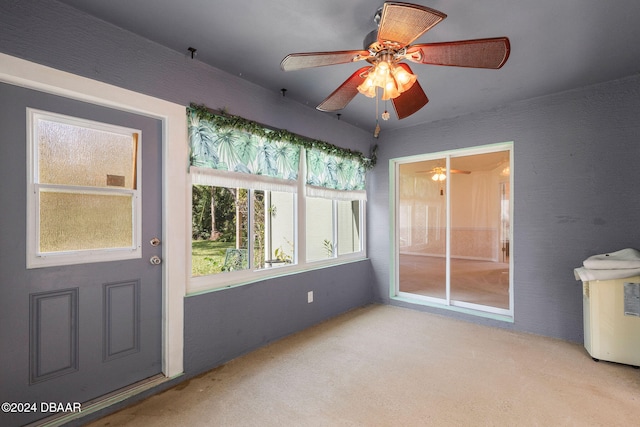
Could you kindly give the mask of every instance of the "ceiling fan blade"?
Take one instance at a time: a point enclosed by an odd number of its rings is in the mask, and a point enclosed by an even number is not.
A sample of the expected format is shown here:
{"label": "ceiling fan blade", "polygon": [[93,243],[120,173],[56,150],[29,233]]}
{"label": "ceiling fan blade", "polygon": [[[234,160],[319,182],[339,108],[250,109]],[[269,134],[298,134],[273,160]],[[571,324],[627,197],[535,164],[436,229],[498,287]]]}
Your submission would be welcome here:
{"label": "ceiling fan blade", "polygon": [[[392,99],[393,105],[399,120],[405,118],[415,113],[427,104],[429,100],[420,85],[417,80],[409,89],[396,98]],[[403,63],[399,63],[396,65],[400,66],[410,73],[412,72],[409,66]]]}
{"label": "ceiling fan blade", "polygon": [[452,169],[451,168],[450,173],[455,174],[469,174],[472,172],[470,171],[462,170]]}
{"label": "ceiling fan blade", "polygon": [[366,72],[372,67],[368,66],[360,69],[355,72],[332,93],[315,108],[321,111],[330,112],[340,110],[346,107],[346,106],[358,93],[357,87],[363,82],[366,76]]}
{"label": "ceiling fan blade", "polygon": [[363,50],[351,50],[349,51],[315,52],[305,53],[296,53],[287,55],[281,62],[281,69],[285,71],[290,71],[308,68],[348,63],[366,59],[370,56],[370,52]]}
{"label": "ceiling fan blade", "polygon": [[411,46],[407,49],[406,59],[418,63],[451,66],[479,68],[498,69],[502,67],[508,59],[510,52],[510,43],[508,38],[504,37],[493,38],[469,40],[427,44],[419,44]]}
{"label": "ceiling fan blade", "polygon": [[444,19],[448,15],[433,9],[418,5],[396,2],[385,2],[383,8],[380,21],[377,38],[379,43],[392,42],[399,44],[398,49],[410,44],[424,33]]}

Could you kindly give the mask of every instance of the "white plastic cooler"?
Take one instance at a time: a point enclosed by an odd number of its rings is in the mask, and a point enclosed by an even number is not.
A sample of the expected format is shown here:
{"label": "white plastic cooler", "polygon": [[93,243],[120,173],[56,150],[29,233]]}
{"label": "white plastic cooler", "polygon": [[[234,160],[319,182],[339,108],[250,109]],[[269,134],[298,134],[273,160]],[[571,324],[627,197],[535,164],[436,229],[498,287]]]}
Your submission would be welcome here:
{"label": "white plastic cooler", "polygon": [[607,280],[595,280],[583,281],[584,344],[587,351],[595,359],[616,362],[640,367],[640,276],[628,277],[630,278]]}

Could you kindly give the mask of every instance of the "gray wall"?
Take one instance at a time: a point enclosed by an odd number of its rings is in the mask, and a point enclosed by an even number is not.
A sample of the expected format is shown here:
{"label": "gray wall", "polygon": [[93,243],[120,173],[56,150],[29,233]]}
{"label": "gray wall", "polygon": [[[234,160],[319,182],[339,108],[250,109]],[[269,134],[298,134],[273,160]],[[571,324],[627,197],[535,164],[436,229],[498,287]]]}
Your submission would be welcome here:
{"label": "gray wall", "polygon": [[[232,356],[242,354],[266,344],[273,340],[298,331],[357,306],[373,301],[369,277],[371,266],[369,260],[339,265],[330,269],[320,269],[215,292],[186,298],[185,303],[185,330],[189,332],[185,338],[185,371],[198,372],[225,362]],[[313,291],[314,303],[307,303],[307,291]]]}
{"label": "gray wall", "polygon": [[[202,103],[212,108],[225,108],[230,113],[368,154],[371,137],[369,133],[282,97],[278,88],[272,92],[191,59],[187,52],[175,52],[82,13],[56,1],[34,0],[18,1],[0,0],[0,52],[142,93],[185,105],[191,102]],[[185,298],[185,369],[189,377],[269,342],[350,309],[372,302],[369,260],[273,279],[238,288]],[[16,176],[15,191],[22,193],[24,176]],[[315,302],[307,305],[307,290],[314,290]]]}
{"label": "gray wall", "polygon": [[424,309],[470,320],[573,341],[583,341],[581,284],[574,279],[573,271],[587,256],[631,247],[640,248],[640,206],[638,168],[640,159],[640,75],[581,89],[516,103],[500,109],[436,122],[429,125],[404,129],[382,134],[378,154],[379,162],[369,179],[368,225],[369,253],[372,263],[376,301],[389,303],[389,233],[371,232],[375,230],[387,230],[389,222],[389,158],[509,141],[514,141],[513,236],[515,324],[473,318],[432,309]]}

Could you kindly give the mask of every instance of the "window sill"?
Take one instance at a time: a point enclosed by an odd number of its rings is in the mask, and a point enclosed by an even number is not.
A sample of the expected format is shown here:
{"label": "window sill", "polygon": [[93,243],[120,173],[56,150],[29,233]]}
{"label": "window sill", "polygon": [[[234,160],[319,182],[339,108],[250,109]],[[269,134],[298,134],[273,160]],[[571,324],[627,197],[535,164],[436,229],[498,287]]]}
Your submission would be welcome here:
{"label": "window sill", "polygon": [[317,261],[287,266],[280,266],[264,270],[252,271],[241,271],[229,273],[223,273],[213,276],[192,277],[188,286],[186,296],[194,296],[206,293],[228,289],[246,285],[262,281],[306,272],[321,269],[362,261],[368,259],[364,254],[360,253],[335,259]]}

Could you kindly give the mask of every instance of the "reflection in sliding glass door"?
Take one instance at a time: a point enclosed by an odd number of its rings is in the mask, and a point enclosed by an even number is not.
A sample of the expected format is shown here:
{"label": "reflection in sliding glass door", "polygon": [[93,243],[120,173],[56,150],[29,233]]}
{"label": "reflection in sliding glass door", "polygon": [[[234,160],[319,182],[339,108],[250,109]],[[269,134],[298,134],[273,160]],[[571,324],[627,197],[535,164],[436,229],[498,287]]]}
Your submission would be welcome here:
{"label": "reflection in sliding glass door", "polygon": [[[445,269],[446,230],[444,226],[446,222],[446,198],[443,197],[446,184],[439,174],[434,181],[433,171],[445,164],[445,159],[435,159],[426,161],[402,164],[399,168],[400,185],[399,200],[399,212],[400,288],[401,292],[413,293],[441,299],[446,298]],[[430,271],[426,276],[425,271]]]}
{"label": "reflection in sliding glass door", "polygon": [[494,313],[511,315],[511,289],[509,257],[510,235],[509,216],[511,144],[501,144],[487,149],[461,150],[404,162],[398,161],[396,209],[397,294],[448,306],[456,306]]}

